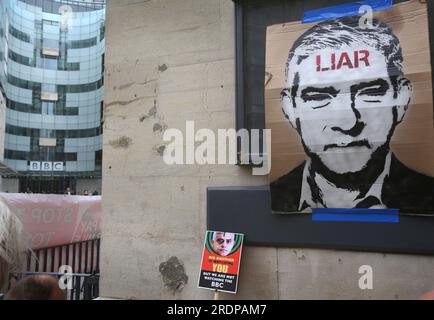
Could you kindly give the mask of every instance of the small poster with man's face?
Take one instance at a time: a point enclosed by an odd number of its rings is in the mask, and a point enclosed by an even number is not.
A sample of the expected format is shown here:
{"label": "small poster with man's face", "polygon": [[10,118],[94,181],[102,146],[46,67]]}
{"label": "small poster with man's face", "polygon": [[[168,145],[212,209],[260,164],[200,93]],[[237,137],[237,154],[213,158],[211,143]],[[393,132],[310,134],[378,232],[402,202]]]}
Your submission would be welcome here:
{"label": "small poster with man's face", "polygon": [[242,234],[218,231],[207,231],[206,234],[198,287],[218,291],[233,293],[237,292],[240,262],[244,235]]}
{"label": "small poster with man's face", "polygon": [[352,16],[306,24],[295,22],[270,26],[267,30],[266,73],[265,85],[266,127],[270,129],[272,135],[270,187],[273,213],[310,212],[315,208],[344,208],[399,209],[399,213],[424,214],[434,214],[434,156],[433,103],[427,9],[426,5],[414,0],[398,4],[387,10],[375,12],[372,20],[359,16]]}

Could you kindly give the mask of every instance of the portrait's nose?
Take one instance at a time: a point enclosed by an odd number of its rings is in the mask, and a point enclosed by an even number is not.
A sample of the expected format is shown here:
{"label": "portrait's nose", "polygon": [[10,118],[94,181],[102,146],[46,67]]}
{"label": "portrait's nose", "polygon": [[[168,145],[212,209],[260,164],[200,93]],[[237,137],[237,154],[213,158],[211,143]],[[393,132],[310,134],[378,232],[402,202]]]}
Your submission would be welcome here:
{"label": "portrait's nose", "polygon": [[361,134],[366,125],[361,119],[361,115],[354,102],[354,99],[351,99],[351,101],[345,101],[345,105],[350,107],[350,111],[347,107],[344,107],[345,115],[342,114],[342,120],[339,125],[340,126],[335,126],[331,128],[334,131],[340,132],[346,135],[350,136],[355,137]]}

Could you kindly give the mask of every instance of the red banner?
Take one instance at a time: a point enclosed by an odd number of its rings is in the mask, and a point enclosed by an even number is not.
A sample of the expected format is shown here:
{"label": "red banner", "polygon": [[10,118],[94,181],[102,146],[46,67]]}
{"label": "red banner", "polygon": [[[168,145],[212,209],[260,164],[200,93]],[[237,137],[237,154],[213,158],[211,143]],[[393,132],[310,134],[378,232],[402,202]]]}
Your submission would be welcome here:
{"label": "red banner", "polygon": [[32,249],[46,248],[100,238],[101,231],[100,227],[101,217],[101,196],[80,196],[58,195],[26,194],[16,194],[2,193],[1,195],[18,216],[23,223],[23,227]]}

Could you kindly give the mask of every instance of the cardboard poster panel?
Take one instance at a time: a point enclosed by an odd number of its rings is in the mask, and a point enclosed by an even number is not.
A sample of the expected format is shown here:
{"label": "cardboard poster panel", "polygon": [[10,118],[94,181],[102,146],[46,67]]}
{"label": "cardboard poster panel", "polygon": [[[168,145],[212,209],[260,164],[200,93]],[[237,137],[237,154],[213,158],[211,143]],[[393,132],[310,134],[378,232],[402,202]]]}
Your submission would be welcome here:
{"label": "cardboard poster panel", "polygon": [[362,21],[360,16],[344,17],[338,19],[305,24],[294,22],[270,26],[267,30],[265,95],[266,127],[272,130],[272,145],[270,182],[272,209],[274,213],[309,213],[315,208],[343,208],[398,209],[400,214],[434,215],[434,157],[433,102],[427,5],[416,0],[395,5],[386,10],[374,12],[372,21]]}
{"label": "cardboard poster panel", "polygon": [[200,273],[198,287],[202,288],[231,293],[236,293],[238,283],[240,262],[244,235],[242,234],[217,231],[207,231],[205,239]]}

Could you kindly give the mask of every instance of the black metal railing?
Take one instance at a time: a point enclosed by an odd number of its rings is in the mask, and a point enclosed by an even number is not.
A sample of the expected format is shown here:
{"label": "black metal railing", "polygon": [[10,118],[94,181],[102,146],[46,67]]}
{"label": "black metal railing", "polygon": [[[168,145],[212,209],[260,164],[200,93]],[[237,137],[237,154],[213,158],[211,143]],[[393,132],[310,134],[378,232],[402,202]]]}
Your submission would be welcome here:
{"label": "black metal railing", "polygon": [[[63,282],[66,294],[67,300],[91,300],[99,297],[99,274],[68,273],[52,272],[26,272],[22,274],[23,276],[40,275],[49,275],[57,277],[59,279],[59,283]],[[70,276],[70,286],[68,286],[68,279]]]}
{"label": "black metal railing", "polygon": [[23,276],[34,275],[50,275],[58,277],[66,285],[67,300],[90,300],[99,297],[99,268],[100,246],[100,239],[95,239],[66,245],[39,249],[32,252],[28,252],[27,259],[26,271],[20,274],[16,274],[12,277],[17,279]]}

